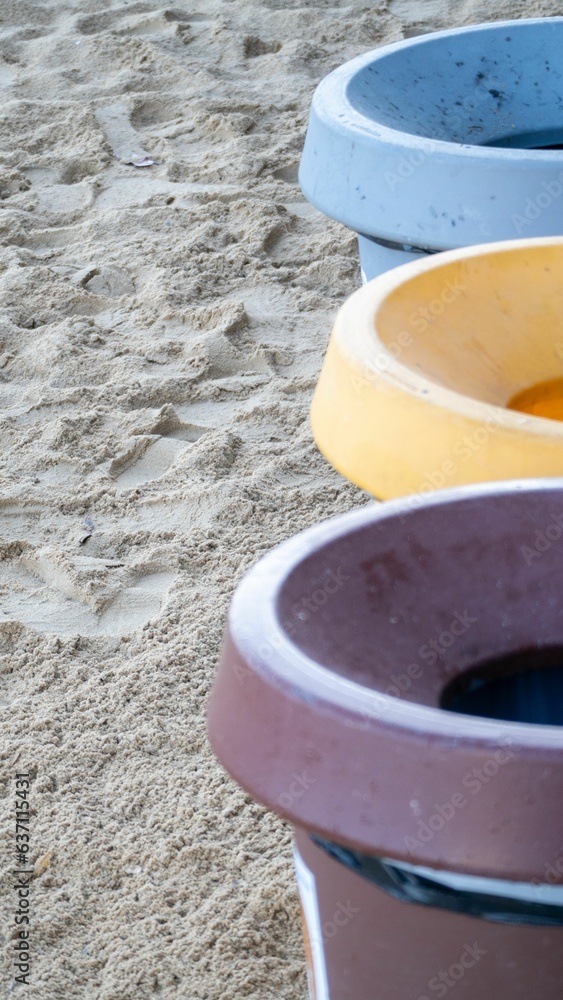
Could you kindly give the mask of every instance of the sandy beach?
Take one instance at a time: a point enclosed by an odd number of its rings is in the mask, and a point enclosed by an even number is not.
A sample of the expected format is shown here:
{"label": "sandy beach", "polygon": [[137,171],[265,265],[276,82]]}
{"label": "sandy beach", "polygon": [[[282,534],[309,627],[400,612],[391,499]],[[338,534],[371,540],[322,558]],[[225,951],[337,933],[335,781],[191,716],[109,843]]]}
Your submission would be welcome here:
{"label": "sandy beach", "polygon": [[155,1],[3,0],[0,21],[0,744],[2,792],[2,995],[19,995],[13,981],[15,830],[15,774],[30,771],[30,861],[35,873],[31,894],[32,1000],[307,1000],[307,983],[288,827],[247,798],[222,771],[206,741],[205,710],[230,597],[240,576],[272,545],[324,518],[368,501],[322,460],[312,443],[307,414],[334,313],[360,281],[355,238],[305,203],[296,180],[312,92],[321,78],[343,61],[380,44],[438,28],[506,17],[563,14],[563,2],[459,0],[190,0],[166,8]]}

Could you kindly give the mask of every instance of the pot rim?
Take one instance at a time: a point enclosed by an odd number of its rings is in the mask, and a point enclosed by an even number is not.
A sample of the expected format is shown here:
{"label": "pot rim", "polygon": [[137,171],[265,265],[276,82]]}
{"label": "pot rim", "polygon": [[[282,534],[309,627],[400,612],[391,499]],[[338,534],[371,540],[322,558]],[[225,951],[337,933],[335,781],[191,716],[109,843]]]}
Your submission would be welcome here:
{"label": "pot rim", "polygon": [[[537,248],[558,247],[561,251],[561,261],[563,265],[563,236],[557,237],[542,237],[485,243],[448,251],[406,263],[383,273],[355,291],[343,304],[335,321],[333,335],[343,353],[358,372],[369,380],[374,377],[393,382],[400,390],[413,395],[427,397],[427,402],[446,411],[477,421],[494,420],[499,429],[542,439],[550,438],[563,439],[563,422],[510,409],[498,404],[490,403],[451,389],[401,362],[377,336],[377,322],[379,312],[391,294],[402,286],[407,286],[422,274],[446,268],[457,261],[507,254],[522,254]],[[385,371],[378,371],[376,362],[385,356]]]}
{"label": "pot rim", "polygon": [[[305,558],[361,527],[399,517],[407,517],[417,511],[412,506],[413,497],[404,497],[337,516],[305,530],[277,546],[250,569],[237,588],[231,603],[228,619],[230,633],[237,648],[251,668],[269,686],[280,687],[295,700],[314,703],[319,712],[336,711],[346,726],[354,725],[360,717],[363,725],[382,727],[416,738],[428,738],[452,752],[456,748],[489,747],[493,750],[505,745],[545,756],[550,751],[560,754],[563,749],[563,727],[506,721],[459,714],[435,707],[425,706],[370,689],[335,672],[312,659],[297,646],[285,632],[275,610],[280,589],[293,571]],[[553,479],[530,479],[459,487],[440,491],[424,498],[423,508],[447,506],[480,498],[549,492],[563,495],[563,477]]]}
{"label": "pot rim", "polygon": [[360,112],[350,100],[347,91],[354,77],[362,70],[401,50],[425,45],[456,36],[467,36],[473,33],[494,33],[509,30],[524,30],[532,27],[559,26],[563,32],[563,15],[549,17],[540,17],[487,22],[427,33],[387,44],[355,57],[335,69],[320,82],[314,96],[318,95],[318,110],[326,110],[332,102],[345,102],[348,116],[342,131],[355,130],[361,136],[373,130],[374,138],[387,138],[390,143],[397,137],[401,137],[401,145],[406,147],[412,138],[412,148],[425,150],[430,153],[441,152],[447,155],[458,155],[462,158],[473,156],[494,161],[498,159],[511,163],[521,163],[525,168],[529,161],[535,162],[544,160],[552,166],[555,156],[563,163],[561,151],[555,150],[517,148],[465,143],[416,135],[384,124]]}
{"label": "pot rim", "polygon": [[[523,209],[525,197],[540,192],[542,181],[553,181],[554,172],[563,175],[562,151],[479,145],[416,135],[384,124],[361,112],[350,99],[349,87],[361,71],[403,50],[470,34],[560,28],[563,36],[563,16],[494,21],[434,32],[387,44],[356,57],[333,70],[319,83],[313,96],[309,127],[299,172],[299,179],[304,196],[321,211],[361,234],[437,251],[480,241],[487,235],[486,213],[492,209],[487,186],[495,191],[495,197],[506,200],[505,216]],[[407,221],[390,221],[381,205],[378,189],[384,185],[386,177],[404,158],[414,154],[422,155],[423,161],[415,170],[418,179],[414,193],[404,184],[393,196],[399,218],[409,209],[422,191],[428,205],[435,197],[446,218],[436,220],[432,230],[429,219],[422,234],[416,218]],[[346,148],[337,192],[329,179],[321,177],[323,159],[334,158],[336,144]],[[469,213],[451,230],[451,218],[461,211]],[[491,239],[511,237],[510,231],[490,232]],[[548,223],[538,230],[530,220],[532,235],[539,235]],[[361,186],[367,179],[370,186],[360,193]],[[455,187],[452,183],[452,174],[456,174]],[[517,189],[511,198],[511,186]],[[453,198],[449,191],[454,186]]]}

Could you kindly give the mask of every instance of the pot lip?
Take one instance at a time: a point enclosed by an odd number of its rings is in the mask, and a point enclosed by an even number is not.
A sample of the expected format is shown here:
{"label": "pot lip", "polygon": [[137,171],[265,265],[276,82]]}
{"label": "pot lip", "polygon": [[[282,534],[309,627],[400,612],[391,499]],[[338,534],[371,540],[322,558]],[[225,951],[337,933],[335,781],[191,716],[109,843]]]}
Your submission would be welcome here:
{"label": "pot lip", "polygon": [[[525,169],[532,163],[553,166],[559,162],[563,170],[563,158],[560,151],[489,146],[430,138],[390,127],[360,112],[351,102],[348,95],[349,86],[360,71],[396,52],[457,36],[483,32],[495,33],[510,30],[523,30],[530,27],[559,26],[563,33],[563,15],[544,18],[543,17],[484,22],[425,34],[387,44],[360,55],[346,62],[329,73],[318,85],[313,98],[313,106],[317,114],[330,120],[336,130],[344,132],[355,132],[363,139],[370,138],[428,154],[445,154],[450,161],[453,155],[465,159],[469,157],[519,166]],[[345,117],[334,120],[334,109],[336,105],[346,112]]]}
{"label": "pot lip", "polygon": [[[349,88],[360,71],[404,49],[477,32],[519,31],[532,28],[563,31],[563,16],[489,22],[431,33],[381,46],[344,63],[322,79],[315,90],[299,171],[299,182],[305,198],[320,211],[360,234],[423,248],[435,252],[500,238],[510,238],[523,224],[533,236],[561,232],[561,204],[552,213],[541,213],[541,224],[524,216],[527,200],[542,192],[542,183],[563,183],[563,151],[484,146],[419,136],[381,123],[358,109],[350,100]],[[415,176],[389,193],[389,179],[405,161],[413,166]],[[439,217],[431,214],[429,205],[439,206]],[[334,171],[325,171],[326,160],[334,164]]]}
{"label": "pot lip", "polygon": [[[252,567],[240,583],[231,602],[228,618],[229,632],[241,656],[268,686],[283,688],[290,699],[315,705],[317,711],[337,716],[341,725],[364,727],[391,730],[446,746],[450,752],[455,749],[512,746],[544,756],[550,751],[560,754],[563,749],[563,727],[504,721],[460,714],[411,702],[367,688],[319,664],[297,647],[285,631],[277,615],[277,598],[284,583],[299,564],[326,545],[362,527],[416,514],[412,497],[403,497],[380,505],[374,504],[331,518],[301,532],[277,546]],[[438,491],[424,498],[424,509],[468,502],[489,497],[499,498],[548,492],[563,498],[563,477],[480,484]]]}
{"label": "pot lip", "polygon": [[[487,402],[451,389],[408,366],[391,352],[377,334],[378,314],[391,294],[429,271],[442,269],[455,262],[513,253],[520,254],[530,250],[553,247],[560,248],[563,265],[563,236],[519,239],[480,244],[447,251],[403,264],[376,277],[355,291],[342,306],[335,321],[333,335],[349,363],[371,380],[381,378],[384,383],[392,382],[410,395],[418,395],[428,404],[479,422],[493,421],[499,429],[527,435],[559,440],[563,439],[563,423],[552,419],[509,409],[505,406]],[[384,354],[385,368],[382,372],[377,366]]]}

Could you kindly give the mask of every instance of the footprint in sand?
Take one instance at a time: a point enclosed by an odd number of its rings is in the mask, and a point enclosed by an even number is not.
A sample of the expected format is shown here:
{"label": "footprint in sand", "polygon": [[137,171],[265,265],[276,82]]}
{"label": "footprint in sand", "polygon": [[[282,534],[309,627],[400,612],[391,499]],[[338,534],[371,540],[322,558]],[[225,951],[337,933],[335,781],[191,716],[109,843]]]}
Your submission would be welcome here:
{"label": "footprint in sand", "polygon": [[279,41],[273,40],[264,40],[256,36],[248,36],[244,39],[243,46],[243,50],[245,58],[256,58],[264,55],[275,54],[281,50],[282,45]]}
{"label": "footprint in sand", "polygon": [[11,706],[12,702],[12,697],[10,691],[5,683],[0,683],[0,710],[5,709]]}
{"label": "footprint in sand", "polygon": [[74,274],[70,280],[72,284],[83,287],[92,294],[109,298],[114,298],[133,294],[135,290],[134,282],[126,272],[119,268],[110,265],[108,266],[83,268]]}
{"label": "footprint in sand", "polygon": [[108,473],[115,478],[117,489],[128,490],[159,478],[167,472],[179,456],[201,437],[209,432],[209,428],[181,423],[170,428],[165,435],[159,437],[140,435],[131,440],[130,444],[111,462]]}
{"label": "footprint in sand", "polygon": [[192,13],[178,9],[151,10],[147,4],[133,4],[120,9],[79,16],[76,22],[76,28],[82,35],[93,35],[110,30],[117,34],[126,34],[130,36],[157,36],[160,40],[168,33],[177,34],[179,27],[184,34],[188,29],[189,22],[205,21],[211,19],[211,15]]}
{"label": "footprint in sand", "polygon": [[58,635],[115,636],[130,632],[158,615],[175,575],[167,569],[132,568],[116,560],[70,555],[53,547],[34,549],[28,547],[22,555],[2,560],[0,564],[0,624],[15,621],[41,632]]}

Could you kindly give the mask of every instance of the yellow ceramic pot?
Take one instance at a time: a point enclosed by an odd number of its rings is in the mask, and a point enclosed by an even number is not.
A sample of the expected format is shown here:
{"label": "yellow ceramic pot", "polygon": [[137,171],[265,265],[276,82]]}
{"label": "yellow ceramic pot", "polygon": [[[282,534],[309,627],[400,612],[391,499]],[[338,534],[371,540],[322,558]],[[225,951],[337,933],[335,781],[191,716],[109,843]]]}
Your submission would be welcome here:
{"label": "yellow ceramic pot", "polygon": [[379,499],[410,494],[423,495],[435,489],[485,481],[563,475],[563,239],[548,238],[489,244],[440,254],[383,274],[352,295],[338,313],[312,405],[312,429],[320,450],[342,474]]}

